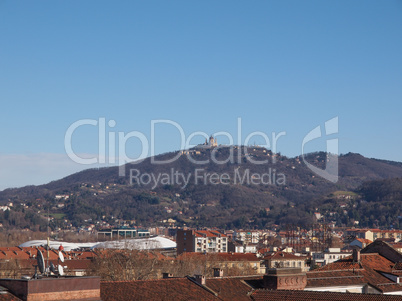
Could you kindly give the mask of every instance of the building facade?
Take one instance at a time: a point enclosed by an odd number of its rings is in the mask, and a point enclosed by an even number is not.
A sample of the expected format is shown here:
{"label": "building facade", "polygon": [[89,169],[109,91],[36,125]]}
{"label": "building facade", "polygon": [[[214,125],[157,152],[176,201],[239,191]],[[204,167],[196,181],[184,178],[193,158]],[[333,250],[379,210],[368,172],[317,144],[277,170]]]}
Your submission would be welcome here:
{"label": "building facade", "polygon": [[218,231],[200,230],[178,230],[176,235],[177,249],[177,254],[188,252],[211,253],[228,252],[228,239],[226,235]]}

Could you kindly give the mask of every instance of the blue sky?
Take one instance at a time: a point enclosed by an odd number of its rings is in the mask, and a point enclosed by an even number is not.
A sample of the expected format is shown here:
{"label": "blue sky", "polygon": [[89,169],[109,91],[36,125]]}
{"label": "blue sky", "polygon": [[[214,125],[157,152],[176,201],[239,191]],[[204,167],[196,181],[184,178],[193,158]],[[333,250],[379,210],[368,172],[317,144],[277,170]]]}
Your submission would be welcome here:
{"label": "blue sky", "polygon": [[[0,97],[2,108],[0,112],[0,189],[48,182],[89,167],[75,163],[66,155],[64,139],[70,124],[83,119],[115,121],[116,126],[107,128],[107,133],[141,132],[149,140],[151,133],[151,120],[168,119],[179,124],[187,137],[196,130],[210,134],[226,130],[237,138],[237,120],[241,117],[243,138],[254,131],[264,132],[271,138],[271,133],[287,132],[278,141],[277,150],[290,157],[301,154],[301,142],[308,132],[333,117],[339,117],[339,149],[341,153],[356,152],[368,157],[402,161],[401,115],[402,107],[402,1],[158,1],[0,1]],[[98,127],[87,125],[74,131],[72,146],[75,153],[90,157],[98,154]],[[156,130],[155,153],[179,149],[180,141],[177,129],[161,123]],[[142,148],[138,140],[130,139],[126,145],[127,154],[134,159]],[[325,150],[325,136],[307,146],[308,151]],[[202,143],[203,137],[195,137],[191,142]],[[260,144],[261,140],[256,137],[250,141]],[[221,137],[220,143],[228,143]]]}

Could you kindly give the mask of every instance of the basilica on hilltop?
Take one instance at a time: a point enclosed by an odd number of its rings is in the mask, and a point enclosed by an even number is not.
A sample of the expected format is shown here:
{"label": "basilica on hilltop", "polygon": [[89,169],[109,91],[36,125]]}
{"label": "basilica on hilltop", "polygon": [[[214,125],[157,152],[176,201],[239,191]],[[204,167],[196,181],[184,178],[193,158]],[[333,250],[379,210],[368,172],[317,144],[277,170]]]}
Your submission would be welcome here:
{"label": "basilica on hilltop", "polygon": [[209,142],[208,139],[206,139],[204,144],[202,145],[205,146],[214,147],[218,146],[217,142],[217,138],[216,140],[212,135],[209,138]]}

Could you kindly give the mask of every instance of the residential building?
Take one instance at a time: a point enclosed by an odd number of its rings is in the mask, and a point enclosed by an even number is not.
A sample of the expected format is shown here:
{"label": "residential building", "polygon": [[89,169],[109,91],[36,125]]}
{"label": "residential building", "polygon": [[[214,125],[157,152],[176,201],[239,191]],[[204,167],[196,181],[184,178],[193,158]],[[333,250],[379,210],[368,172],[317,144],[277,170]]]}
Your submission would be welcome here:
{"label": "residential building", "polygon": [[259,242],[261,234],[261,231],[255,230],[239,230],[234,232],[234,239],[243,243],[244,244],[253,243],[251,244],[256,244]]}
{"label": "residential building", "polygon": [[391,230],[369,229],[361,229],[353,228],[345,231],[345,235],[346,237],[355,238],[360,238],[367,239],[373,241],[377,239],[390,239],[388,238],[394,239],[395,242],[402,240],[402,230]]}
{"label": "residential building", "polygon": [[184,252],[197,252],[201,253],[222,252],[228,252],[228,239],[226,235],[218,231],[208,230],[178,230],[176,235],[177,249],[177,254],[180,254]]}
{"label": "residential building", "polygon": [[[355,293],[323,290],[319,291],[310,290],[311,285],[317,285],[316,280],[303,273],[300,269],[292,268],[271,269],[265,276],[251,276],[229,277],[222,276],[218,273],[215,277],[206,277],[202,275],[197,275],[180,278],[171,277],[158,280],[109,282],[101,282],[101,297],[103,301],[116,300],[176,300],[180,301],[189,300],[224,300],[229,301],[240,300],[256,300],[260,301],[273,300],[292,300],[331,301],[335,300],[344,301],[376,301],[381,300],[388,301],[401,301],[401,296]],[[340,282],[338,278],[328,278],[323,285]],[[345,277],[344,281],[356,282],[360,281],[358,277]],[[351,289],[353,284],[345,285]]]}
{"label": "residential building", "polygon": [[341,259],[307,273],[308,280],[305,290],[322,291],[350,292],[382,294],[402,295],[402,288],[401,284],[402,272],[402,254],[395,250],[388,244],[382,241],[376,241],[359,251],[355,249],[352,255]]}
{"label": "residential building", "polygon": [[351,252],[347,252],[343,251],[342,252],[340,248],[329,248],[322,252],[311,252],[313,263],[319,266],[323,266],[327,264],[331,263],[343,258],[347,257],[351,255]]}
{"label": "residential building", "polygon": [[230,240],[228,243],[228,252],[239,253],[245,253],[244,251],[244,247],[242,243],[236,241]]}
{"label": "residential building", "polygon": [[355,240],[350,243],[350,245],[351,247],[356,246],[360,248],[361,249],[365,248],[368,245],[372,243],[373,242],[367,239],[361,238],[356,238]]}
{"label": "residential building", "polygon": [[181,261],[190,262],[190,261],[199,263],[198,270],[201,266],[203,271],[208,268],[219,268],[223,270],[225,275],[245,275],[250,274],[257,275],[264,274],[266,270],[263,260],[254,254],[249,253],[245,254],[237,253],[208,253],[204,254],[195,252],[191,253],[189,251],[177,256],[176,260]]}
{"label": "residential building", "polygon": [[397,242],[399,243],[391,243],[390,245],[396,250],[401,253],[402,253],[402,242]]}
{"label": "residential building", "polygon": [[298,268],[305,272],[310,268],[306,265],[306,261],[307,257],[303,256],[297,256],[293,254],[281,251],[278,251],[264,257],[264,261],[266,268],[266,269],[281,268]]}

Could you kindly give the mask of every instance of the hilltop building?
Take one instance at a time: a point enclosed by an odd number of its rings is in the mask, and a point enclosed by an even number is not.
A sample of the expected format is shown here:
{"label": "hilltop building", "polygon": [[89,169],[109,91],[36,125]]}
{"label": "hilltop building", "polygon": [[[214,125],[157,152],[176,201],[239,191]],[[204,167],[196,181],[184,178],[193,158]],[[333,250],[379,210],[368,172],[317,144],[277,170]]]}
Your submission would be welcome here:
{"label": "hilltop building", "polygon": [[202,146],[207,147],[216,147],[218,146],[217,139],[215,139],[212,135],[209,137],[209,141],[208,139],[206,139],[204,144],[202,144]]}

